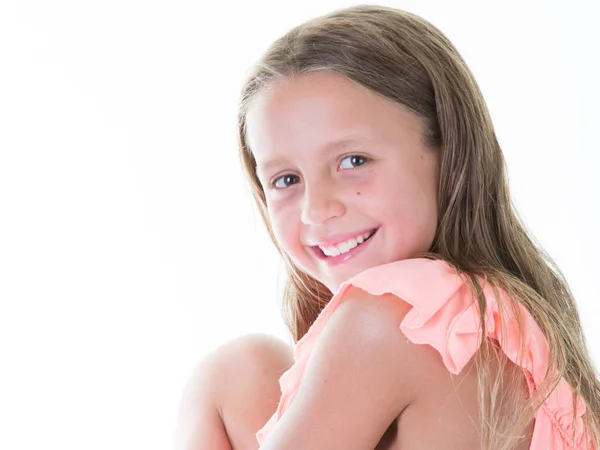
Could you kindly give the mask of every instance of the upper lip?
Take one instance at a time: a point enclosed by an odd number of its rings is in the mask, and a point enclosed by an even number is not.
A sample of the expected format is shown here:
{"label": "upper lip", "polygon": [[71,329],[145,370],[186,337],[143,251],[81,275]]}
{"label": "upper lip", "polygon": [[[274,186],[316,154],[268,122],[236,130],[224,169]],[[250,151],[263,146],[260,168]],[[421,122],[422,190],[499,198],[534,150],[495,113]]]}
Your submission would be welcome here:
{"label": "upper lip", "polygon": [[319,246],[334,246],[342,242],[349,240],[350,238],[357,237],[377,228],[368,228],[361,231],[355,231],[347,233],[336,234],[321,238],[313,241],[308,245],[312,247]]}

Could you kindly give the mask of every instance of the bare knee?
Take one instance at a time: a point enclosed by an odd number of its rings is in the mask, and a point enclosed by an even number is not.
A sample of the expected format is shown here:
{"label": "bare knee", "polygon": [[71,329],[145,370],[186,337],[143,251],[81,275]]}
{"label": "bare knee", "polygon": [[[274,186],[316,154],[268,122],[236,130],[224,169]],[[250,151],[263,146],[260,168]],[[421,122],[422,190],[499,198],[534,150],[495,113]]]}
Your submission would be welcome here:
{"label": "bare knee", "polygon": [[282,365],[286,366],[293,363],[293,356],[291,347],[276,337],[270,335],[257,333],[244,335],[226,343],[214,351],[208,358],[219,365],[223,369],[230,370],[245,369],[280,370]]}
{"label": "bare knee", "polygon": [[202,393],[202,397],[208,397],[220,404],[224,401],[230,401],[237,395],[247,395],[249,389],[271,388],[274,382],[278,386],[278,379],[293,363],[293,353],[291,347],[278,338],[265,334],[248,334],[229,341],[211,352],[197,365],[186,387],[187,394]]}
{"label": "bare knee", "polygon": [[279,339],[265,334],[248,334],[230,341],[208,354],[200,363],[192,375],[186,389],[185,402],[202,402],[205,406],[218,412],[227,435],[234,449],[258,448],[254,434],[263,426],[275,411],[281,394],[278,381],[280,376],[293,364],[293,355],[291,347]]}

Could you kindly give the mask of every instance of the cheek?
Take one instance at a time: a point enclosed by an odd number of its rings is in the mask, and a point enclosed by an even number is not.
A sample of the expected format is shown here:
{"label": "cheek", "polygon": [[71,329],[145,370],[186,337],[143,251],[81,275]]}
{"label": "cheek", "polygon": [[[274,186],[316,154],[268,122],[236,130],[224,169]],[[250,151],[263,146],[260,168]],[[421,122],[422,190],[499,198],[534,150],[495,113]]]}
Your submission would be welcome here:
{"label": "cheek", "polygon": [[311,269],[310,258],[301,242],[301,229],[299,220],[295,220],[294,212],[286,210],[283,214],[281,211],[273,212],[269,214],[271,226],[276,240],[280,248],[293,262],[297,266],[302,270],[315,277],[317,275],[311,273]]}
{"label": "cheek", "polygon": [[398,198],[398,205],[396,210],[398,227],[398,237],[411,253],[414,252],[427,251],[431,245],[437,226],[437,206],[435,202],[427,193],[421,190],[416,190],[411,197],[405,195]]}
{"label": "cheek", "polygon": [[291,213],[275,206],[268,210],[270,223],[276,240],[284,251],[289,254],[293,252],[294,242],[297,241],[298,232],[297,225],[294,220],[290,220],[292,216]]}
{"label": "cheek", "polygon": [[269,218],[270,224],[276,239],[282,247],[283,246],[282,237],[283,239],[282,232],[283,228],[282,226],[281,215],[276,212],[269,209]]}
{"label": "cheek", "polygon": [[419,183],[396,183],[392,189],[388,186],[379,190],[379,194],[372,197],[368,207],[373,217],[377,217],[387,226],[401,231],[401,235],[415,239],[422,235],[428,235],[437,227],[437,206],[435,197]]}

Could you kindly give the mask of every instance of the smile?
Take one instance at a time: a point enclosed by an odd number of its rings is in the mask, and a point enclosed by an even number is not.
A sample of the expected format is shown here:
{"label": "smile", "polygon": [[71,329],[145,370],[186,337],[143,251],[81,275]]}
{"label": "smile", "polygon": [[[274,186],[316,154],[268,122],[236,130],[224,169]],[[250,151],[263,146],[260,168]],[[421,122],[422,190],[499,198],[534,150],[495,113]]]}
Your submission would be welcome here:
{"label": "smile", "polygon": [[351,238],[346,241],[339,243],[334,246],[317,246],[311,247],[318,258],[322,260],[325,260],[328,265],[335,265],[347,261],[363,251],[368,245],[378,230],[378,227],[355,237]]}
{"label": "smile", "polygon": [[352,249],[362,244],[366,241],[375,233],[376,229],[375,229],[362,233],[364,234],[349,239],[343,242],[341,242],[333,246],[318,246],[321,250],[325,256],[332,257],[347,253]]}

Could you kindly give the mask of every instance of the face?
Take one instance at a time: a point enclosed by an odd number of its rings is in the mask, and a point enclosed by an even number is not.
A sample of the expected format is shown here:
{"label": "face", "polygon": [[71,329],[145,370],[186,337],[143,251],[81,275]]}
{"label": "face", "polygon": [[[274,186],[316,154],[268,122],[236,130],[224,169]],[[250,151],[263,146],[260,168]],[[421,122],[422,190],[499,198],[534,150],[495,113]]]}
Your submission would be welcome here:
{"label": "face", "polygon": [[437,194],[439,149],[427,147],[423,142],[423,130],[419,119],[396,104],[339,75],[328,72],[317,73],[284,79],[262,93],[253,101],[247,115],[247,143],[257,162],[257,174],[265,192],[269,217],[277,242],[297,266],[335,292],[342,282],[368,268],[412,257],[430,249],[437,225]]}

